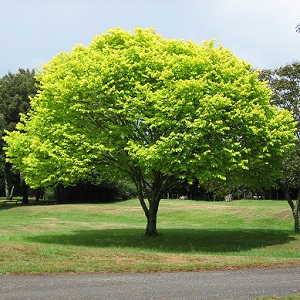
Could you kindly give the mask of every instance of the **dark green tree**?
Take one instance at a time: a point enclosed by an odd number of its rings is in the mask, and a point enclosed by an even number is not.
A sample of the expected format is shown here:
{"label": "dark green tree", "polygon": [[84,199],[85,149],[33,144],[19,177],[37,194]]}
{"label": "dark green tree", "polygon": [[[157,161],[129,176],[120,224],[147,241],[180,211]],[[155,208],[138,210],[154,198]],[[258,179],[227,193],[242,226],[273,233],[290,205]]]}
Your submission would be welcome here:
{"label": "dark green tree", "polygon": [[[294,118],[298,124],[298,129],[296,132],[296,136],[298,140],[295,147],[289,155],[283,166],[283,176],[281,180],[281,184],[288,202],[292,211],[294,219],[295,231],[300,231],[299,217],[300,211],[300,62],[296,61],[292,63],[274,70],[263,70],[260,75],[262,80],[267,80],[270,88],[273,92],[271,103],[275,105],[279,108],[288,110],[292,112]],[[290,190],[295,188],[298,189],[298,196],[296,202],[292,201]]]}
{"label": "dark green tree", "polygon": [[20,69],[16,74],[9,73],[0,79],[0,133],[1,137],[0,146],[0,170],[2,174],[5,190],[6,198],[11,198],[13,193],[14,188],[17,184],[22,189],[23,199],[23,203],[28,203],[28,188],[24,180],[21,179],[19,173],[12,169],[11,164],[5,162],[5,155],[3,150],[4,142],[2,139],[5,130],[10,132],[14,130],[16,125],[20,119],[20,113],[28,113],[30,105],[30,97],[32,97],[36,94],[35,77],[35,70],[28,70]]}

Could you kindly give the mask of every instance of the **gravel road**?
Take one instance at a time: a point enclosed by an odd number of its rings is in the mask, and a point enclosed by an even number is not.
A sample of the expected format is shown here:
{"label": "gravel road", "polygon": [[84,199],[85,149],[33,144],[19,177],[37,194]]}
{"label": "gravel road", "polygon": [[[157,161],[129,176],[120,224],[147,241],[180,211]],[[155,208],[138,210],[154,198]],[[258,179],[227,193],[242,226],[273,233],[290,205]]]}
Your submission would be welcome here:
{"label": "gravel road", "polygon": [[181,300],[203,299],[208,300],[215,299],[254,299],[261,296],[276,295],[300,294],[300,268],[287,269],[283,268],[270,270],[260,269],[229,271],[180,272],[136,274],[86,274],[74,275],[70,274],[48,275],[0,275],[0,300],[52,300],[56,299],[83,300],[99,299],[104,300],[108,299],[115,300],[142,300],[155,299],[160,300],[164,299]]}

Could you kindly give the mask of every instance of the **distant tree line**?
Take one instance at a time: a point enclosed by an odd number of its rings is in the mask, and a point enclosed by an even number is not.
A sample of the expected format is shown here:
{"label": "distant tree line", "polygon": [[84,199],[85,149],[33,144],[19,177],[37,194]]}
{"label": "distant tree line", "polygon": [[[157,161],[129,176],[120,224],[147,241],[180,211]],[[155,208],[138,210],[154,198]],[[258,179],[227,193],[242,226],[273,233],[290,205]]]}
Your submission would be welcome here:
{"label": "distant tree line", "polygon": [[[285,109],[291,112],[297,123],[297,130],[295,133],[297,141],[293,149],[289,154],[282,167],[282,178],[275,183],[284,193],[285,197],[289,204],[293,214],[295,222],[295,230],[300,231],[299,219],[300,209],[300,62],[294,61],[293,63],[271,70],[261,70],[260,79],[267,82],[273,93],[272,94],[271,103],[281,109]],[[291,199],[297,199],[295,202]],[[300,28],[298,24],[298,30]]]}

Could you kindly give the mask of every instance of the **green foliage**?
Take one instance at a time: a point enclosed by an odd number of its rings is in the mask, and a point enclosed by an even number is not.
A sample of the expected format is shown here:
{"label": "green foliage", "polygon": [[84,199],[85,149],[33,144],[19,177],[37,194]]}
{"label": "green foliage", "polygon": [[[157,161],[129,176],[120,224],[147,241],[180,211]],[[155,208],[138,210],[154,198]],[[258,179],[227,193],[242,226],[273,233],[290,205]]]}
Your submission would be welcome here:
{"label": "green foliage", "polygon": [[[261,79],[268,80],[268,83],[273,92],[271,102],[281,108],[289,110],[293,115],[294,118],[297,122],[297,129],[296,133],[297,141],[294,148],[290,151],[283,165],[283,173],[280,182],[284,189],[286,198],[292,210],[295,223],[295,231],[300,231],[300,226],[299,222],[300,218],[300,144],[300,111],[299,107],[300,101],[300,62],[294,62],[292,63],[274,70],[264,70],[261,74]],[[298,198],[295,204],[292,200],[289,191],[292,188],[298,188]]]}
{"label": "green foliage", "polygon": [[[81,180],[89,180],[100,174],[101,178],[110,181],[121,178],[129,178],[135,183],[140,201],[148,221],[146,235],[156,235],[156,216],[162,191],[182,179],[190,181],[199,180],[201,184],[209,182],[221,183],[231,188],[241,185],[264,185],[279,176],[279,167],[286,153],[294,144],[294,121],[289,112],[275,108],[269,104],[271,92],[266,85],[258,80],[258,71],[251,71],[251,66],[234,56],[230,51],[221,46],[215,47],[212,40],[199,45],[189,41],[165,39],[151,29],[136,29],[134,34],[117,28],[96,37],[88,47],[79,45],[70,53],[60,53],[36,76],[41,89],[31,101],[31,111],[22,117],[17,129],[6,136],[8,161],[14,164],[32,187],[59,185],[70,185]],[[148,207],[145,202],[144,197],[148,198]]]}
{"label": "green foliage", "polygon": [[11,170],[11,164],[5,164],[4,142],[2,138],[5,130],[9,131],[13,131],[16,125],[20,120],[20,113],[27,113],[29,109],[29,97],[33,97],[36,93],[35,78],[35,71],[20,69],[16,74],[10,73],[0,78],[0,172],[2,177],[4,173],[6,185],[10,186],[14,186],[19,183],[20,179],[16,171]]}
{"label": "green foliage", "polygon": [[245,182],[252,183],[277,176],[277,170],[284,155],[293,143],[293,121],[286,110],[279,110],[269,105],[270,92],[266,85],[258,81],[258,72],[252,72],[250,65],[235,57],[229,50],[222,47],[214,47],[213,41],[205,42],[201,46],[191,42],[164,39],[153,30],[136,29],[134,34],[114,28],[107,33],[96,37],[88,47],[79,45],[70,53],[60,53],[37,75],[41,90],[31,101],[32,109],[27,116],[22,114],[22,122],[18,124],[17,129],[6,137],[8,159],[18,167],[31,186],[52,185],[59,183],[70,184],[96,171],[106,178],[127,176],[136,180],[140,178],[152,180],[157,172],[165,176],[191,179],[197,178],[202,182],[221,180],[232,186]]}
{"label": "green foliage", "polygon": [[20,118],[20,113],[27,113],[29,109],[29,97],[33,97],[36,93],[35,78],[35,70],[30,71],[30,70],[19,69],[18,73],[14,74],[13,73],[9,73],[0,79],[0,114],[2,114],[6,124],[6,130],[11,131],[15,129],[15,125],[19,122]]}
{"label": "green foliage", "polygon": [[[300,62],[295,61],[295,62],[279,68],[272,70],[263,70],[260,75],[261,80],[266,80],[273,93],[271,99],[271,103],[278,107],[286,109],[292,112],[293,116],[298,123],[298,128],[300,121],[300,109],[299,105],[300,97]],[[298,139],[300,139],[299,134],[298,135]]]}
{"label": "green foliage", "polygon": [[260,75],[261,80],[266,80],[272,91],[271,103],[279,107],[290,111],[298,124],[296,134],[298,141],[295,145],[295,147],[289,154],[287,159],[284,164],[283,168],[284,172],[282,181],[286,187],[296,188],[300,186],[299,169],[300,171],[300,144],[299,146],[300,138],[300,74],[300,62],[296,61],[292,63],[274,70],[263,70]]}
{"label": "green foliage", "polygon": [[123,200],[127,200],[137,195],[135,189],[131,184],[124,180],[120,181],[110,182],[105,181],[99,182],[96,185],[89,182],[78,182],[76,185],[60,189],[59,194],[59,199],[55,199],[62,203],[73,203],[77,202],[84,203],[84,202],[93,203],[101,202],[104,203]]}

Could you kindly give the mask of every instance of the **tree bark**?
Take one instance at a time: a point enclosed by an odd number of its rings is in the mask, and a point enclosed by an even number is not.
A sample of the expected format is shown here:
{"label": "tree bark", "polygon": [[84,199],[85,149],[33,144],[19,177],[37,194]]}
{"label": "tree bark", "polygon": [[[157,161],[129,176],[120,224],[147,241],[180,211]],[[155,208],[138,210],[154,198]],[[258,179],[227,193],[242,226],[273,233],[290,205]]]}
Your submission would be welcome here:
{"label": "tree bark", "polygon": [[26,181],[22,181],[22,204],[28,204],[29,202],[29,195],[28,191],[29,187],[28,186],[25,182]]}
{"label": "tree bark", "polygon": [[300,189],[299,187],[298,194],[295,210],[295,214],[294,218],[295,224],[295,232],[300,232],[300,221],[299,223],[300,215],[299,217],[300,213]]}
{"label": "tree bark", "polygon": [[56,188],[55,189],[55,196],[57,204],[62,204],[63,202],[63,186],[62,184],[58,184]]}
{"label": "tree bark", "polygon": [[13,192],[14,192],[15,185],[12,185],[10,188],[6,174],[4,174],[4,178],[5,192],[6,200],[12,200],[13,196]]}
{"label": "tree bark", "polygon": [[39,202],[39,201],[41,197],[41,194],[38,190],[35,195],[35,201],[38,202]]}
{"label": "tree bark", "polygon": [[13,192],[14,192],[15,185],[13,185],[10,190],[9,198],[7,199],[12,200],[13,196]]}
{"label": "tree bark", "polygon": [[294,220],[294,228],[295,232],[300,232],[299,216],[300,210],[300,189],[299,187],[298,194],[296,205],[294,203],[292,199],[291,198],[289,190],[285,185],[283,188],[286,199],[292,211],[293,216]]}
{"label": "tree bark", "polygon": [[149,211],[147,216],[146,214],[147,220],[146,232],[145,235],[148,236],[156,236],[158,235],[157,230],[157,214],[160,201],[162,193],[163,181],[163,175],[159,172],[154,171],[153,176],[153,180],[149,194],[148,198],[149,204]]}
{"label": "tree bark", "polygon": [[5,192],[6,200],[11,200],[9,199],[10,197],[10,190],[8,184],[6,176],[4,179],[5,188]]}
{"label": "tree bark", "polygon": [[145,236],[157,236],[157,213],[160,200],[160,198],[156,198],[154,199],[150,199],[149,202],[149,210],[147,215],[146,216],[147,220],[147,224],[146,229]]}
{"label": "tree bark", "polygon": [[[162,184],[163,182],[161,174],[158,172],[154,172],[153,180],[151,185],[146,186],[146,182],[140,177],[136,178],[135,182],[138,194],[139,200],[145,214],[147,221],[145,236],[157,236],[157,214],[161,196],[162,190]],[[145,201],[145,197],[144,196],[147,189],[149,189],[147,195],[148,193],[148,207]]]}

